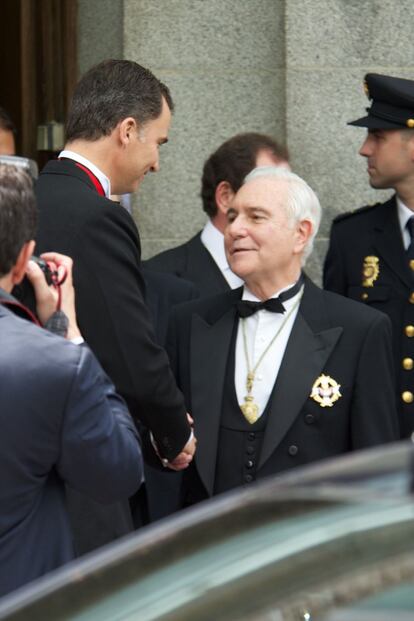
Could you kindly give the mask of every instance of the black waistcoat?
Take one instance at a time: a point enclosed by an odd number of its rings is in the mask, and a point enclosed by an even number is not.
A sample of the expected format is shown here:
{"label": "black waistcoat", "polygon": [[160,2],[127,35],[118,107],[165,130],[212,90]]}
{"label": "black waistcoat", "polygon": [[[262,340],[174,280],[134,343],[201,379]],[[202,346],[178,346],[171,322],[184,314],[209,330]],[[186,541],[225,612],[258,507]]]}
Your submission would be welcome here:
{"label": "black waistcoat", "polygon": [[254,424],[250,424],[245,418],[240,409],[237,399],[234,376],[235,366],[235,348],[238,324],[236,320],[233,332],[226,370],[216,464],[214,494],[221,493],[242,485],[246,485],[255,480],[258,463],[273,392],[271,394],[263,414]]}

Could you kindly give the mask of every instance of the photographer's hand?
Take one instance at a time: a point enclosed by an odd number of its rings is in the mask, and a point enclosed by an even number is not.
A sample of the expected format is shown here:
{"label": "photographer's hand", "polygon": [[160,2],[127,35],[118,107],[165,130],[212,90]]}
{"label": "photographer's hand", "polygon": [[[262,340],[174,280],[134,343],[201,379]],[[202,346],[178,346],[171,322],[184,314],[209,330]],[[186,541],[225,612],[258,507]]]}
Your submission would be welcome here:
{"label": "photographer's hand", "polygon": [[[75,296],[72,278],[72,270],[73,262],[71,258],[54,252],[41,254],[41,258],[50,263],[52,268],[58,272],[59,279],[67,276],[60,286],[61,294],[61,309],[66,315],[69,321],[68,332],[66,336],[69,339],[81,336],[76,320],[75,301]],[[37,313],[42,325],[46,322],[57,309],[59,298],[58,290],[53,285],[49,286],[42,271],[38,265],[32,261],[28,261],[27,276],[31,283],[35,292]]]}

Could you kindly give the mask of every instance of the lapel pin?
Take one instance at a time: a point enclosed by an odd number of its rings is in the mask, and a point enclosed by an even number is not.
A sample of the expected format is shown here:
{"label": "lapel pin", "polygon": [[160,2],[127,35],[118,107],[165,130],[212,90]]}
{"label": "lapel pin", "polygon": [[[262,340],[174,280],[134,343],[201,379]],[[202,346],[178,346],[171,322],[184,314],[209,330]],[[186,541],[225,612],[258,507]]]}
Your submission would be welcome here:
{"label": "lapel pin", "polygon": [[342,396],[340,392],[340,385],[334,379],[329,376],[322,374],[316,380],[313,385],[310,397],[322,407],[332,407],[335,402]]}
{"label": "lapel pin", "polygon": [[379,275],[379,258],[375,256],[366,256],[364,259],[362,271],[362,286],[367,287],[373,287],[374,283],[377,279]]}

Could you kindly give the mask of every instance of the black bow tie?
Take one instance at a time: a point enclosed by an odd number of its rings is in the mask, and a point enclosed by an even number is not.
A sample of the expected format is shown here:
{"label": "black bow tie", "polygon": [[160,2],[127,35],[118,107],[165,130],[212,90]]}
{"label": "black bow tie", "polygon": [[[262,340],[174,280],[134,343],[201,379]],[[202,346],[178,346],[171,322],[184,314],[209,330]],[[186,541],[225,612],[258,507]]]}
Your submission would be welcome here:
{"label": "black bow tie", "polygon": [[236,310],[239,317],[244,318],[248,317],[260,310],[266,310],[277,313],[284,313],[285,309],[283,302],[295,296],[299,292],[304,280],[302,273],[299,280],[290,288],[286,291],[282,292],[277,298],[273,298],[260,302],[244,300],[240,300],[236,302]]}
{"label": "black bow tie", "polygon": [[236,307],[239,317],[244,318],[248,317],[260,310],[267,310],[271,312],[280,313],[285,313],[285,308],[279,298],[272,298],[262,302],[258,302],[245,300],[241,300],[236,303]]}

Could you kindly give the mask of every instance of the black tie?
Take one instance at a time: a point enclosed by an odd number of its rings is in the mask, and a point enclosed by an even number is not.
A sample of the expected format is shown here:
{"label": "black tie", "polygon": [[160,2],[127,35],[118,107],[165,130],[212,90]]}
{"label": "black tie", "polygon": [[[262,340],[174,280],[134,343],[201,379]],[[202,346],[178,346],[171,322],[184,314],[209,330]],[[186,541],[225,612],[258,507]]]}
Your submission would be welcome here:
{"label": "black tie", "polygon": [[260,310],[266,310],[277,313],[284,313],[285,309],[283,302],[288,300],[293,297],[299,292],[304,280],[303,274],[302,273],[299,279],[289,290],[283,292],[276,298],[271,298],[261,302],[257,302],[245,300],[240,300],[236,302],[236,309],[239,317],[244,318],[248,317]]}
{"label": "black tie", "polygon": [[[408,231],[410,235],[410,244],[406,251],[406,256],[408,260],[408,264],[411,269],[414,270],[414,223],[414,216],[411,216],[406,225]],[[413,272],[414,277],[414,271]]]}

